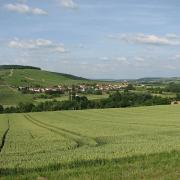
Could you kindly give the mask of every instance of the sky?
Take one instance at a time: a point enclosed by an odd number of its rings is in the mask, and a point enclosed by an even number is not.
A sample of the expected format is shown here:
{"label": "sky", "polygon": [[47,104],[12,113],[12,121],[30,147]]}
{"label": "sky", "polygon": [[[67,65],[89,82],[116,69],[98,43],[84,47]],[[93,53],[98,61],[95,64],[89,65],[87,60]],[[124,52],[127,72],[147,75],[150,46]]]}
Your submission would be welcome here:
{"label": "sky", "polygon": [[146,77],[171,77],[180,76],[180,0],[0,0],[0,64],[11,64],[30,65],[40,67],[45,70],[72,74],[88,78],[97,79],[128,79]]}

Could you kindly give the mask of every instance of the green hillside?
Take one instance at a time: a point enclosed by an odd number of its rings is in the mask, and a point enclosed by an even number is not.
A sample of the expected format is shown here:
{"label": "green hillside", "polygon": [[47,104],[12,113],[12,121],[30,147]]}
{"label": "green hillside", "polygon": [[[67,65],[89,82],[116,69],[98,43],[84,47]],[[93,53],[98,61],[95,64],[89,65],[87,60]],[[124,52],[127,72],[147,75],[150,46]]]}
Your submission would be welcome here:
{"label": "green hillside", "polygon": [[45,87],[50,86],[54,86],[60,84],[74,84],[83,82],[87,82],[88,80],[86,79],[71,75],[58,73],[55,73],[47,71],[35,69],[1,69],[0,72],[0,85],[22,86],[30,85],[31,86],[40,86],[38,85]]}
{"label": "green hillside", "polygon": [[17,87],[22,86],[30,86],[34,87],[38,86],[45,87],[49,87],[56,86],[62,84],[66,85],[77,84],[87,82],[91,82],[91,81],[84,78],[79,77],[67,74],[57,73],[42,70],[39,68],[34,67],[30,66],[5,65],[4,65],[0,67],[0,104],[7,105],[16,105],[20,102],[32,102],[33,100],[33,95],[29,95],[25,94],[24,95],[18,91],[17,92]]}

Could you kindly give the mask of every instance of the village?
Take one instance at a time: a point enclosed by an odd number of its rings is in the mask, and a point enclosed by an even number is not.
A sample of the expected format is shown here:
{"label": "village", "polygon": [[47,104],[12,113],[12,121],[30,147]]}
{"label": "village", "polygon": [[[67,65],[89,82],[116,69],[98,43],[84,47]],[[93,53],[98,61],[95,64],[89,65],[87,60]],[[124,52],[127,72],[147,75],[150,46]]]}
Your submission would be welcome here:
{"label": "village", "polygon": [[93,84],[95,85],[86,84],[74,85],[72,86],[60,85],[52,87],[36,87],[20,86],[19,85],[18,90],[22,92],[23,93],[57,93],[63,94],[72,90],[73,89],[74,89],[79,93],[85,93],[93,91],[94,92],[98,91],[101,92],[115,91],[123,89],[127,87],[128,85],[128,83],[124,82],[125,83],[113,84]]}

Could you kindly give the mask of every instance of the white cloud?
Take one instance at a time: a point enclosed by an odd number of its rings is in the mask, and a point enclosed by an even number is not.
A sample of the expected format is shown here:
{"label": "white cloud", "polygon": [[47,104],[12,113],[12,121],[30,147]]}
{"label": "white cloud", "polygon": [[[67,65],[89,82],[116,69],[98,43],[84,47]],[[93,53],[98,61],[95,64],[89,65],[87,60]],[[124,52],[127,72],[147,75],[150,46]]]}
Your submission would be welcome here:
{"label": "white cloud", "polygon": [[8,47],[12,48],[23,49],[44,49],[49,50],[55,52],[63,53],[67,52],[67,51],[64,46],[64,45],[60,43],[56,43],[46,39],[27,40],[20,40],[16,38],[15,39],[8,42]]}
{"label": "white cloud", "polygon": [[130,63],[126,57],[116,57],[115,60],[116,62],[128,65],[130,65]]}
{"label": "white cloud", "polygon": [[58,1],[62,7],[68,8],[72,8],[72,9],[77,7],[77,6],[73,0],[58,0]]}
{"label": "white cloud", "polygon": [[171,38],[180,38],[175,34],[170,33],[166,35],[166,37]]}
{"label": "white cloud", "polygon": [[105,56],[101,57],[100,56],[100,60],[104,61],[108,61],[109,59],[109,57]]}
{"label": "white cloud", "polygon": [[9,11],[23,14],[27,14],[42,15],[47,15],[47,12],[45,10],[38,8],[33,8],[25,4],[19,3],[15,3],[17,4],[6,4],[4,7]]}
{"label": "white cloud", "polygon": [[114,35],[110,35],[109,37],[115,39],[116,39],[130,43],[144,44],[155,45],[180,45],[180,36],[178,36],[175,34],[168,34],[164,36],[151,35],[139,34],[118,34]]}
{"label": "white cloud", "polygon": [[9,42],[8,46],[12,48],[16,48],[27,49],[31,49],[43,47],[47,47],[52,45],[53,44],[52,41],[43,39],[31,40],[20,40],[16,38],[15,39]]}
{"label": "white cloud", "polygon": [[178,55],[175,55],[174,59],[176,60],[180,60],[180,54],[176,54]]}
{"label": "white cloud", "polygon": [[135,57],[135,60],[140,63],[144,62],[145,61],[144,58],[140,57]]}
{"label": "white cloud", "polygon": [[69,51],[65,49],[64,45],[60,45],[56,47],[53,49],[53,52],[65,53]]}
{"label": "white cloud", "polygon": [[98,58],[102,61],[104,62],[102,63],[117,65],[121,64],[122,65],[130,65],[130,63],[127,57],[122,57],[124,56],[120,57],[122,56],[116,57],[110,57],[105,56]]}

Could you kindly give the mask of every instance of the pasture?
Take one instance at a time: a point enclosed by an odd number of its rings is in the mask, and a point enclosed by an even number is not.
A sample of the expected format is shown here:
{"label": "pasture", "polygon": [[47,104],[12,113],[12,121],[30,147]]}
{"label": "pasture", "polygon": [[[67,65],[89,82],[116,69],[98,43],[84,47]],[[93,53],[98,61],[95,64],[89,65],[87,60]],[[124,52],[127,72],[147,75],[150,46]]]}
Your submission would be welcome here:
{"label": "pasture", "polygon": [[0,153],[0,179],[35,179],[42,177],[50,179],[57,179],[61,176],[61,179],[178,179],[180,176],[180,106],[175,105],[173,106],[162,106],[144,107],[120,109],[111,109],[72,111],[51,112],[18,114],[8,114],[0,115],[0,141],[1,146]]}

